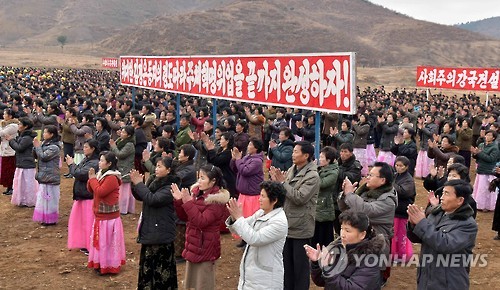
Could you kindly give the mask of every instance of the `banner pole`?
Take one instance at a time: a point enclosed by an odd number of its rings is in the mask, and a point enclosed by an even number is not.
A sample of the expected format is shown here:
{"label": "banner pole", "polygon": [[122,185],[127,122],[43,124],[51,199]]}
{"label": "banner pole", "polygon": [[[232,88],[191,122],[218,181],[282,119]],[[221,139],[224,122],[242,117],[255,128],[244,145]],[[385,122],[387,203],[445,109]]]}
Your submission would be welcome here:
{"label": "banner pole", "polygon": [[180,95],[178,92],[176,95],[176,130],[178,132],[180,128],[180,102],[181,100]]}
{"label": "banner pole", "polygon": [[213,126],[213,130],[212,134],[215,141],[215,130],[217,126],[217,100],[216,98],[212,98],[212,110]]}
{"label": "banner pole", "polygon": [[321,115],[319,111],[316,111],[315,120],[315,158],[317,162],[319,162],[320,146],[321,145],[320,140],[321,135],[320,131],[321,125]]}
{"label": "banner pole", "polygon": [[132,87],[132,108],[135,109],[136,97],[136,88],[134,87]]}
{"label": "banner pole", "polygon": [[489,103],[489,92],[486,92],[486,96],[485,107],[488,107]]}

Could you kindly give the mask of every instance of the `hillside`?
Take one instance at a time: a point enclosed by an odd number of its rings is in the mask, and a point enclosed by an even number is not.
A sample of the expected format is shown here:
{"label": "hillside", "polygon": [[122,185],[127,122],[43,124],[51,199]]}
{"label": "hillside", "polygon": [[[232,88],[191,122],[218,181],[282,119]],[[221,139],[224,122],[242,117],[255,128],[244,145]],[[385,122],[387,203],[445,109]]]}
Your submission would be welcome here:
{"label": "hillside", "polygon": [[225,5],[235,0],[171,0],[167,1],[157,0],[140,1],[130,0],[47,0],[25,0],[22,5],[12,0],[0,0],[0,46],[12,47],[17,46],[44,46],[57,45],[56,39],[58,35],[66,35],[70,44],[96,42],[113,35],[120,31],[125,31],[128,26],[138,24],[161,15],[174,15],[181,14],[191,11],[198,11]]}
{"label": "hillside", "polygon": [[69,38],[64,52],[97,56],[140,55],[242,54],[328,52],[356,51],[358,66],[412,66],[422,64],[464,66],[497,66],[490,60],[497,60],[500,53],[500,40],[454,27],[419,21],[376,5],[364,0],[319,0],[315,1],[295,0],[172,0],[168,1],[94,0],[81,1],[75,0],[26,0],[21,7],[11,0],[0,0],[0,47],[13,50],[54,52],[58,51],[57,35],[65,35]]}
{"label": "hillside", "polygon": [[365,66],[435,64],[483,66],[491,63],[491,59],[497,59],[496,55],[500,52],[500,41],[493,41],[484,36],[457,28],[416,20],[362,0],[331,0],[305,1],[295,0],[283,1],[241,1],[222,7],[199,12],[191,12],[170,17],[159,17],[104,40],[100,45],[113,51],[120,51],[124,54],[157,55],[218,54],[281,53],[347,51],[357,51],[358,65]]}
{"label": "hillside", "polygon": [[494,17],[482,20],[471,22],[466,23],[457,25],[457,27],[463,29],[483,34],[483,35],[498,39],[500,39],[500,16]]}

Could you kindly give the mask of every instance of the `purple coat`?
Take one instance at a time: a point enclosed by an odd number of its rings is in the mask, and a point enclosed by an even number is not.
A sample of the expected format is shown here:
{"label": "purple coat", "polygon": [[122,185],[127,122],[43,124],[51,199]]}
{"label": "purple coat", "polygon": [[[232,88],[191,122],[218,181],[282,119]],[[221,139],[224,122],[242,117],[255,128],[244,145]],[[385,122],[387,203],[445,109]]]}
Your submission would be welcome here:
{"label": "purple coat", "polygon": [[264,181],[263,162],[263,156],[261,152],[257,154],[247,155],[240,159],[239,160],[231,159],[230,166],[233,171],[237,174],[236,181],[236,187],[237,193],[242,193],[246,195],[260,195],[260,184]]}

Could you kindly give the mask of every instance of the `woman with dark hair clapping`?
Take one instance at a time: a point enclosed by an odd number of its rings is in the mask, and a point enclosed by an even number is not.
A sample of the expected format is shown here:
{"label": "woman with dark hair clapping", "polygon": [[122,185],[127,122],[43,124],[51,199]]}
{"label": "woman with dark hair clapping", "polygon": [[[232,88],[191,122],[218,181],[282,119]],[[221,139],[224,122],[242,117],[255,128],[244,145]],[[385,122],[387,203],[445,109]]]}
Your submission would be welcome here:
{"label": "woman with dark hair clapping", "polygon": [[60,169],[59,165],[60,159],[60,150],[58,130],[55,125],[48,125],[44,127],[43,136],[44,142],[42,144],[38,139],[34,139],[33,144],[36,157],[38,161],[38,169],[35,177],[39,184],[37,195],[37,199],[33,216],[33,220],[40,222],[44,225],[54,225],[58,222],[59,210],[60,186]]}
{"label": "woman with dark hair clapping", "polygon": [[95,170],[91,168],[88,173],[89,179],[87,185],[87,189],[94,195],[93,203],[94,221],[91,234],[91,244],[89,249],[88,268],[94,268],[100,275],[110,273],[115,274],[119,273],[122,265],[126,262],[126,257],[123,227],[120,216],[119,199],[119,190],[121,182],[121,175],[117,167],[118,160],[115,154],[111,152],[103,152],[100,157],[99,164],[99,171],[96,176]]}
{"label": "woman with dark hair clapping", "polygon": [[174,246],[174,242],[176,231],[174,207],[174,201],[171,186],[180,182],[180,179],[174,174],[173,161],[171,157],[159,158],[154,171],[146,183],[143,183],[143,177],[137,170],[132,170],[130,175],[133,186],[132,191],[133,195],[137,200],[142,201],[143,207],[141,218],[139,222],[138,237],[137,241],[142,245],[140,257],[139,268],[138,289],[177,289],[177,277]]}
{"label": "woman with dark hair clapping", "polygon": [[215,277],[215,262],[220,256],[221,251],[220,236],[220,226],[226,208],[225,204],[229,201],[229,192],[223,188],[223,178],[221,170],[217,167],[212,165],[206,165],[200,168],[198,183],[193,185],[190,193],[188,188],[179,189],[177,185],[172,184],[172,192],[175,199],[175,205],[177,214],[180,219],[186,221],[186,245],[182,255],[187,261],[184,285],[187,288],[204,289],[208,290],[216,288]]}
{"label": "woman with dark hair clapping", "polygon": [[241,260],[240,267],[240,275],[238,289],[283,289],[284,274],[283,261],[283,249],[288,229],[288,222],[283,207],[285,200],[286,191],[282,184],[277,182],[265,181],[260,184],[261,189],[259,198],[260,208],[252,215],[246,218],[243,215],[243,209],[236,199],[231,199],[228,204],[227,207],[231,215],[226,221],[228,228],[234,233],[242,237],[248,244]]}

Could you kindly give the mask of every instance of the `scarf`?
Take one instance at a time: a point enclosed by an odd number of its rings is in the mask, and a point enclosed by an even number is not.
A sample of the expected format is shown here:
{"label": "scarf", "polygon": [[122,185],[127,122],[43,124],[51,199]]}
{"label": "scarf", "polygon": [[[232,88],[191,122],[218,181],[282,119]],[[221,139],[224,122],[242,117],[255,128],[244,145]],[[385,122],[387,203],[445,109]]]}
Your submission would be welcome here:
{"label": "scarf", "polygon": [[119,150],[123,149],[123,148],[127,143],[132,142],[135,146],[135,137],[133,136],[131,136],[124,139],[120,138],[117,139],[116,144],[116,145]]}
{"label": "scarf", "polygon": [[366,183],[362,185],[356,190],[356,194],[360,196],[365,192],[367,197],[373,199],[377,199],[383,194],[392,190],[393,188],[392,184],[387,184],[377,188],[373,189],[369,189],[366,187]]}

